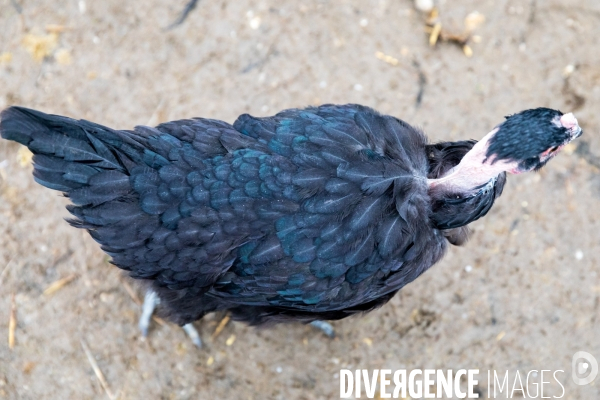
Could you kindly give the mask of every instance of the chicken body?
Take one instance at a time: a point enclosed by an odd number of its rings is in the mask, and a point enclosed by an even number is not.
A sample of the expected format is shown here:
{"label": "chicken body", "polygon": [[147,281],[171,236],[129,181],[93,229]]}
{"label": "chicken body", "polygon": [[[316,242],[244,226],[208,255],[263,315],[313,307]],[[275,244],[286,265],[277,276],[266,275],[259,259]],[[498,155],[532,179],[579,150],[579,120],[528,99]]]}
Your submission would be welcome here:
{"label": "chicken body", "polygon": [[199,118],[164,123],[154,128],[140,126],[131,131],[115,130],[92,123],[12,106],[1,114],[0,131],[3,137],[25,144],[34,154],[34,176],[41,185],[64,192],[71,200],[72,226],[87,229],[116,266],[149,283],[171,320],[182,325],[199,319],[210,311],[229,310],[234,318],[256,325],[268,322],[333,320],[372,309],[387,302],[400,288],[414,280],[442,257],[449,241],[458,245],[466,239],[465,225],[487,213],[502,190],[505,180],[504,172],[466,194],[431,192],[427,179],[437,179],[456,166],[476,142],[472,141],[429,144],[422,132],[402,121],[359,105],[329,106],[287,110],[267,119],[241,115],[234,124]]}

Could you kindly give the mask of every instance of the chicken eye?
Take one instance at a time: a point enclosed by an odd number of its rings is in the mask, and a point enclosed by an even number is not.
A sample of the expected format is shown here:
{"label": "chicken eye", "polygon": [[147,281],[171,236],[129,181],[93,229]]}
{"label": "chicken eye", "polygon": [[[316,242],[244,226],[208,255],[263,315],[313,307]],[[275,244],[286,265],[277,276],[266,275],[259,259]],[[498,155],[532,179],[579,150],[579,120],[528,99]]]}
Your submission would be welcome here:
{"label": "chicken eye", "polygon": [[550,149],[549,151],[551,152],[551,153],[556,151],[559,147],[560,146],[555,146],[551,148]]}

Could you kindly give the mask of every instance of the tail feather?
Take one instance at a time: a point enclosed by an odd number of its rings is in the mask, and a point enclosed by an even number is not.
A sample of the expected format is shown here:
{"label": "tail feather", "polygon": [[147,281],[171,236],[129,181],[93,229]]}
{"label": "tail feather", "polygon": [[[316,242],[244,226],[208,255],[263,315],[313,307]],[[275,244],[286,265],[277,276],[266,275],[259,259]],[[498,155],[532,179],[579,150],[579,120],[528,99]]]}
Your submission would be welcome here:
{"label": "tail feather", "polygon": [[53,132],[59,132],[66,137],[82,140],[85,140],[85,132],[81,122],[87,122],[88,125],[96,125],[85,121],[77,121],[69,118],[56,115],[47,114],[34,110],[21,107],[9,107],[0,113],[0,128],[1,136],[6,139],[16,141],[24,145],[29,146],[36,133],[47,134]]}
{"label": "tail feather", "polygon": [[[58,191],[69,192],[74,189],[83,186],[79,181],[82,179],[73,180],[68,178],[68,171],[72,168],[72,164],[59,158],[54,157],[41,154],[35,154],[33,158],[34,165],[34,169],[33,173],[35,181],[44,186]],[[96,173],[95,169],[92,173]]]}
{"label": "tail feather", "polygon": [[15,141],[27,146],[34,155],[34,177],[37,182],[46,187],[64,192],[77,205],[97,205],[123,196],[130,192],[129,172],[143,157],[142,137],[115,130],[83,120],[77,120],[60,116],[47,114],[34,110],[18,107],[11,107],[0,113],[0,134],[3,138]]}

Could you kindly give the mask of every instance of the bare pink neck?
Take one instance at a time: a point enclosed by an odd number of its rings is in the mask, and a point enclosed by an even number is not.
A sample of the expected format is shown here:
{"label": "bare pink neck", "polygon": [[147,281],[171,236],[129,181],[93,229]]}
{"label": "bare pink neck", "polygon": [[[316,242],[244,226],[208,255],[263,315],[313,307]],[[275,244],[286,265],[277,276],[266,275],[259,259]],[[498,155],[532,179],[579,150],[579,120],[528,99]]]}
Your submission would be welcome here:
{"label": "bare pink neck", "polygon": [[489,140],[497,131],[497,128],[488,134],[473,146],[473,148],[466,154],[458,165],[451,169],[443,176],[437,179],[429,179],[428,184],[430,188],[440,189],[441,188],[462,193],[467,192],[486,183],[491,179],[506,171],[514,170],[517,166],[516,162],[498,161],[494,162],[493,158],[486,157]]}

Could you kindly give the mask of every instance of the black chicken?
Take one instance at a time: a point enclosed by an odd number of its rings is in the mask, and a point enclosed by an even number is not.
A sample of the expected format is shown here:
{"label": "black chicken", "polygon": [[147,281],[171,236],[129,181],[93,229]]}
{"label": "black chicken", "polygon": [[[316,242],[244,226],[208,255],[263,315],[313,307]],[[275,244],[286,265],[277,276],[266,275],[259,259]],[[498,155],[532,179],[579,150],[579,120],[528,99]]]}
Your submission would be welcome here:
{"label": "black chicken", "polygon": [[402,287],[415,279],[441,258],[449,242],[460,245],[468,238],[466,225],[486,214],[502,191],[507,172],[516,173],[539,169],[565,145],[582,133],[574,116],[542,107],[510,116],[481,140],[429,144],[421,131],[400,120],[359,105],[325,105],[319,107],[287,110],[267,119],[241,115],[234,124],[200,118],[168,122],[154,128],[139,126],[131,130],[115,130],[83,120],[77,120],[14,106],[1,112],[0,136],[27,146],[34,154],[34,177],[39,184],[63,192],[72,200],[70,225],[88,230],[115,265],[150,284],[140,325],[145,334],[154,305],[160,300],[171,320],[183,326],[199,345],[200,341],[190,323],[213,311],[228,310],[234,319],[257,325],[268,322],[336,320],[383,305]]}

